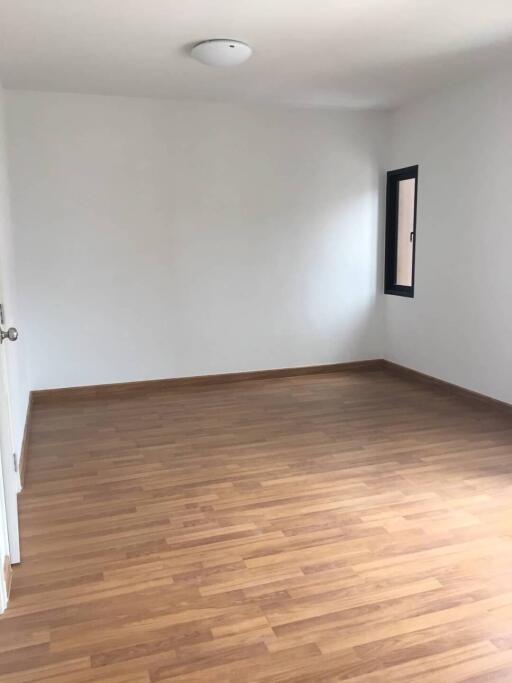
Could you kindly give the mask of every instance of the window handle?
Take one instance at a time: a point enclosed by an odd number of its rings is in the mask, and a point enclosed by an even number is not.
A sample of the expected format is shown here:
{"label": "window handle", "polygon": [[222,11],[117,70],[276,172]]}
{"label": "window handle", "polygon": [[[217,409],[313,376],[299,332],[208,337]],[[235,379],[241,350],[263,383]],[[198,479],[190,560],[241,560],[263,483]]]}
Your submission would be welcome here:
{"label": "window handle", "polygon": [[409,236],[410,240],[410,242],[413,242],[414,234],[414,233],[415,232],[411,231]]}

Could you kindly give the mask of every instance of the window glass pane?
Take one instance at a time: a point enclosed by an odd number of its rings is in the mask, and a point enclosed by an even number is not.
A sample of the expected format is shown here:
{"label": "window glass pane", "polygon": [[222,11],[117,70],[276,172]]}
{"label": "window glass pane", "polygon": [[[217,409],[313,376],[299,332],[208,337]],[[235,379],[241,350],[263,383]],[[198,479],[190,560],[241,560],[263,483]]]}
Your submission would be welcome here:
{"label": "window glass pane", "polygon": [[406,286],[412,286],[413,258],[413,246],[414,214],[415,192],[416,180],[413,178],[402,180],[398,184],[398,214],[397,237],[396,284]]}

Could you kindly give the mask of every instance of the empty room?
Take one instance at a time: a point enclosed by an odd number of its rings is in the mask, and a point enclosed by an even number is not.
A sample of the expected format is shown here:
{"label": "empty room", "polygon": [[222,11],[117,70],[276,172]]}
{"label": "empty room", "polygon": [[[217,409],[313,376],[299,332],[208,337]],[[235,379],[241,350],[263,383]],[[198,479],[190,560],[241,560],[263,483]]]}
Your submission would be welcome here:
{"label": "empty room", "polygon": [[512,3],[508,0],[79,0],[0,0],[0,683],[512,683]]}

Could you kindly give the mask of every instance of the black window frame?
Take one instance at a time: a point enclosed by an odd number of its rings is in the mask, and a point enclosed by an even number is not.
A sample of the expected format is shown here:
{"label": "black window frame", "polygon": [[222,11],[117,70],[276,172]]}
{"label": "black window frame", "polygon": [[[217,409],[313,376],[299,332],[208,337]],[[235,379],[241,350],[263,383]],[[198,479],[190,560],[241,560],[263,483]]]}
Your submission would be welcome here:
{"label": "black window frame", "polygon": [[[384,290],[385,294],[414,298],[415,275],[416,231],[418,184],[418,165],[415,165],[387,172],[386,199],[386,225],[385,248],[385,285]],[[412,275],[410,286],[396,284],[398,228],[398,189],[400,181],[415,178],[414,216],[412,236],[413,236]]]}

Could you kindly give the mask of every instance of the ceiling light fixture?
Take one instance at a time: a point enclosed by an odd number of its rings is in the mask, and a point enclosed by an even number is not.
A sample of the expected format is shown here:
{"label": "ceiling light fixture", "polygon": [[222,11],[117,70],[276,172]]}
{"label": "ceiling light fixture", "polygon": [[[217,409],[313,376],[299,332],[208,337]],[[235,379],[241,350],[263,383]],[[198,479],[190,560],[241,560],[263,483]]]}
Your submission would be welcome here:
{"label": "ceiling light fixture", "polygon": [[191,51],[192,57],[204,64],[211,66],[217,66],[221,67],[234,66],[242,63],[249,59],[252,53],[251,47],[244,43],[236,40],[222,39],[213,39],[200,42],[193,47]]}

